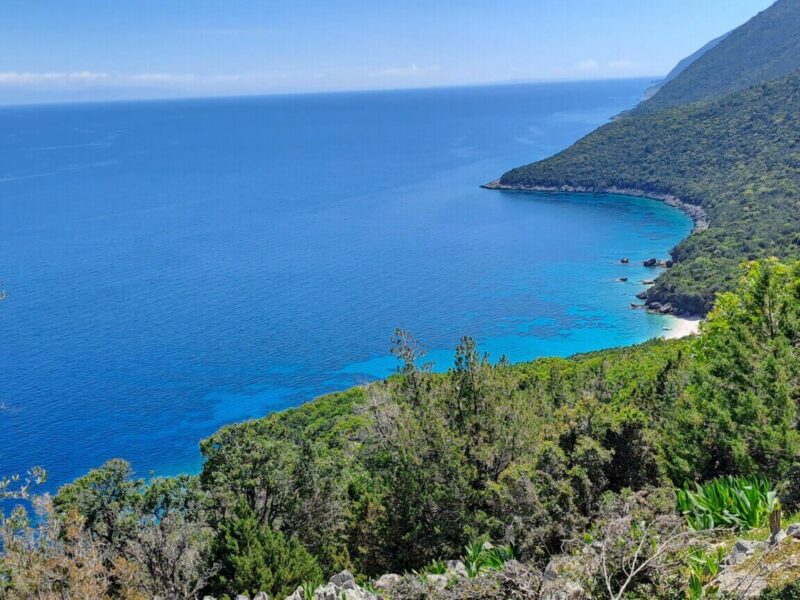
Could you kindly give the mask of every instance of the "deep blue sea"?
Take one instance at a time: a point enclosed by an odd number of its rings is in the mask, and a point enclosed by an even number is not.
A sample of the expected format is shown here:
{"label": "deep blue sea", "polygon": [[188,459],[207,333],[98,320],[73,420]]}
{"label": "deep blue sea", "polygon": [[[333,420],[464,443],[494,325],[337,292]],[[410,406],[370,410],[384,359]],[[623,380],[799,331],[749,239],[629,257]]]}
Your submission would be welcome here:
{"label": "deep blue sea", "polygon": [[659,202],[621,197],[505,193],[478,188],[508,169],[562,149],[641,97],[647,80],[230,99],[0,108],[0,278],[9,297],[0,304],[0,402],[0,473],[14,473],[39,464],[49,469],[51,489],[112,457],[127,457],[141,475],[198,469],[198,442],[223,424],[265,414],[389,373],[396,365],[387,355],[394,328],[407,328],[426,344],[439,368],[447,368],[460,335],[471,335],[495,358],[503,354],[516,361],[634,343],[663,334],[671,319],[628,308],[652,271],[639,266],[644,257],[662,256],[691,230],[689,218]]}

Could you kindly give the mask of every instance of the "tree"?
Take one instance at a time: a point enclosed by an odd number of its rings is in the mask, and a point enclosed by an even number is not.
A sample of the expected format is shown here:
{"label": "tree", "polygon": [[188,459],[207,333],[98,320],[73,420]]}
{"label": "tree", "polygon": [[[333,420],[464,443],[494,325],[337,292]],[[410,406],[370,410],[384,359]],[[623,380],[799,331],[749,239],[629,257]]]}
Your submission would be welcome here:
{"label": "tree", "polygon": [[217,594],[255,594],[262,591],[269,593],[273,597],[284,597],[289,595],[299,586],[305,583],[317,584],[322,582],[322,572],[315,558],[295,539],[287,539],[279,532],[272,529],[258,518],[246,503],[239,502],[230,517],[219,524],[212,546],[212,553],[215,561],[219,566],[219,571],[211,587]]}

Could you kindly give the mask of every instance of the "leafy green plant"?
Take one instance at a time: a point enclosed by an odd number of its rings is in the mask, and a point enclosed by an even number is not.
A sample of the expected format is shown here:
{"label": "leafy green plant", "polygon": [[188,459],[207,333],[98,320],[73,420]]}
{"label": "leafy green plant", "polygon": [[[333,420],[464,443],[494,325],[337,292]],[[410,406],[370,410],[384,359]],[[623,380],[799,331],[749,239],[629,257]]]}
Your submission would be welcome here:
{"label": "leafy green plant", "polygon": [[513,548],[510,546],[494,546],[479,541],[470,544],[465,547],[466,553],[462,560],[465,566],[468,577],[473,578],[486,571],[495,570],[501,570],[506,562],[514,558]]}
{"label": "leafy green plant", "polygon": [[444,574],[447,572],[447,566],[446,562],[442,560],[435,559],[417,571],[412,572],[419,577],[424,577],[425,575]]}
{"label": "leafy green plant", "polygon": [[772,489],[768,479],[757,477],[741,477],[725,476],[700,484],[695,484],[695,490],[690,489],[688,484],[682,489],[676,490],[678,507],[692,529],[699,530],[718,528],[729,528],[743,530],[764,526],[770,513],[777,508],[776,492]]}
{"label": "leafy green plant", "polygon": [[314,600],[314,593],[317,585],[312,582],[303,582],[302,586],[303,593],[305,600]]}
{"label": "leafy green plant", "polygon": [[725,553],[724,548],[718,548],[716,552],[707,552],[701,548],[693,548],[688,555],[688,587],[686,591],[687,600],[700,600],[704,598],[716,597],[718,591],[716,586],[709,585],[717,575]]}

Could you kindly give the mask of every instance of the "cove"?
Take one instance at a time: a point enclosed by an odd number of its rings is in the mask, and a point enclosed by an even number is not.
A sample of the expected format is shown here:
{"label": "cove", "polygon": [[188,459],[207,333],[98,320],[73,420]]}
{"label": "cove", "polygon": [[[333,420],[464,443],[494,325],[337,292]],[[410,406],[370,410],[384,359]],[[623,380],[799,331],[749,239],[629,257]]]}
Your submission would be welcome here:
{"label": "cove", "polygon": [[259,416],[390,373],[395,363],[386,355],[393,330],[401,326],[425,343],[438,369],[446,369],[461,335],[475,336],[482,350],[517,361],[635,343],[663,334],[671,319],[628,308],[653,271],[640,266],[644,258],[661,257],[691,230],[691,221],[681,212],[656,201],[616,196],[505,193],[478,188],[505,170],[557,152],[639,99],[648,81],[630,80],[301,96],[0,108],[0,278],[9,297],[0,305],[5,344],[0,360],[4,412],[0,415],[0,472],[15,473],[37,464],[48,468],[52,489],[112,457],[126,457],[140,474],[197,470],[199,463],[198,441],[226,423]]}

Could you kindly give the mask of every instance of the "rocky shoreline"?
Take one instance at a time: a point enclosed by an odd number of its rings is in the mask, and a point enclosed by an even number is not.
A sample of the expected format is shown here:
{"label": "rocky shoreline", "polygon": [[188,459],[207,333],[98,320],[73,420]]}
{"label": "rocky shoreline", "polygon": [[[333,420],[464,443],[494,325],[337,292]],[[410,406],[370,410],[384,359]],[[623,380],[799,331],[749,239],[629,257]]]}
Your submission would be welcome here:
{"label": "rocky shoreline", "polygon": [[502,184],[501,178],[480,186],[485,189],[525,192],[613,194],[626,196],[647,198],[663,202],[669,206],[677,208],[689,216],[694,224],[693,233],[706,230],[709,226],[709,220],[706,212],[702,207],[682,201],[681,199],[671,194],[666,194],[651,192],[636,188],[620,188],[615,186],[604,188],[566,185],[560,186],[531,186]]}

